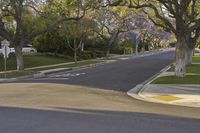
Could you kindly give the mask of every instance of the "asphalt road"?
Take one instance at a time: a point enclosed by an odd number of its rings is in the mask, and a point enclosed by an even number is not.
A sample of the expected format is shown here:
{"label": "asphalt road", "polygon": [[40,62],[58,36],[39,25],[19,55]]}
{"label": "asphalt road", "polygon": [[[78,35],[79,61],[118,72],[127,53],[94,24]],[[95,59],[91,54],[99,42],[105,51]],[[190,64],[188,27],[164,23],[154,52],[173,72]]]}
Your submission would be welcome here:
{"label": "asphalt road", "polygon": [[136,58],[132,56],[121,58],[116,59],[114,62],[106,64],[79,70],[77,70],[69,72],[65,72],[49,75],[43,78],[26,80],[26,82],[41,82],[60,83],[76,85],[80,85],[98,88],[113,90],[126,92],[134,87],[138,84],[142,83],[143,82],[157,73],[162,69],[174,61],[174,56],[173,51],[168,51],[166,52],[159,52],[155,54],[148,56],[140,57]]}
{"label": "asphalt road", "polygon": [[113,112],[98,111],[84,110],[80,110],[66,109],[67,112],[44,111],[38,110],[21,109],[7,108],[0,108],[0,132],[3,133],[199,133],[200,125],[200,121],[198,120],[187,119],[179,118],[175,118],[167,116],[155,115],[151,114],[135,113]]}
{"label": "asphalt road", "polygon": [[[63,109],[66,110],[62,112],[56,111],[49,111],[29,109],[0,107],[0,133],[162,133],[199,133],[200,129],[200,109],[191,108],[149,103],[132,99],[134,104],[130,105],[135,107],[137,111],[129,112],[106,111],[92,110],[81,110],[69,108]],[[114,62],[89,68],[69,72],[65,72],[48,75],[45,77],[37,79],[28,79],[21,82],[46,82],[79,85],[125,92],[132,88],[136,85],[143,82],[172,62],[174,58],[173,52],[164,52],[148,56],[136,58],[132,57],[124,58],[118,58]],[[188,118],[179,117],[181,113],[186,114]],[[143,111],[147,113],[139,113]]]}

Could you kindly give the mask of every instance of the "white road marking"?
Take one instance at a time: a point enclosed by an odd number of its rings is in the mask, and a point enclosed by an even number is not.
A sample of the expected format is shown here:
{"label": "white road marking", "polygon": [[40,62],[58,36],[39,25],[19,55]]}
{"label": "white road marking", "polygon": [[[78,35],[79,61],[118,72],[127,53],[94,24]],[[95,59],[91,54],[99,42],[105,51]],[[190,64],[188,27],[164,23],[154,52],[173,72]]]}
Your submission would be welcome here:
{"label": "white road marking", "polygon": [[106,63],[110,63],[115,62],[118,60],[107,60]]}
{"label": "white road marking", "polygon": [[75,77],[82,75],[85,75],[87,73],[65,73],[67,74],[62,74],[52,75],[46,76],[49,78],[62,78]]}
{"label": "white road marking", "polygon": [[45,80],[68,80],[70,78],[42,78],[38,79],[32,79],[35,80],[42,80],[40,81]]}
{"label": "white road marking", "polygon": [[119,58],[122,60],[126,60],[130,58],[128,58]]}

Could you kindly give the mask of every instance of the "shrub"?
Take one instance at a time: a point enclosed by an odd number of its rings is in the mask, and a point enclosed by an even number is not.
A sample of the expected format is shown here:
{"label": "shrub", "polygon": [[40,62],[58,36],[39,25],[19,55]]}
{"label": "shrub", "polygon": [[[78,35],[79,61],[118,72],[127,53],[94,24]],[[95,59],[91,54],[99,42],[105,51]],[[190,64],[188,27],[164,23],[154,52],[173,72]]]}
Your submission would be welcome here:
{"label": "shrub", "polygon": [[91,51],[81,51],[78,55],[79,59],[87,59],[85,60],[95,58],[93,56],[93,52]]}
{"label": "shrub", "polygon": [[123,54],[133,54],[134,51],[132,47],[126,47],[124,50],[125,53]]}
{"label": "shrub", "polygon": [[95,53],[97,58],[105,57],[106,56],[106,52],[104,51],[96,50],[92,51]]}

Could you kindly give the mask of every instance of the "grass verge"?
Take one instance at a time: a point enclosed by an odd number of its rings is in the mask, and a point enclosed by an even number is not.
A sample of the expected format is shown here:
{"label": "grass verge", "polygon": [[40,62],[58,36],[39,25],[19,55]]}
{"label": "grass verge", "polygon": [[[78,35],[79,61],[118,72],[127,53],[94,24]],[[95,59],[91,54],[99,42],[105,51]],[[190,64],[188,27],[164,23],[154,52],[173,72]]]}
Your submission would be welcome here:
{"label": "grass verge", "polygon": [[200,84],[200,75],[187,75],[187,76],[183,78],[179,78],[175,76],[169,76],[161,77],[157,79],[154,81],[153,80],[153,84]]}
{"label": "grass verge", "polygon": [[200,56],[194,56],[193,58],[193,62],[196,63],[200,63]]}
{"label": "grass verge", "polygon": [[[189,73],[191,73],[200,74],[200,64],[191,64],[193,65],[188,65],[186,68],[186,72]],[[174,69],[176,68],[172,67],[167,71],[170,72],[174,72]]]}
{"label": "grass verge", "polygon": [[20,71],[22,72],[16,71],[8,72],[4,73],[0,73],[0,78],[13,78],[27,76],[39,73],[39,71],[47,70],[51,69],[62,68],[70,68],[72,69],[78,67],[82,67],[94,64],[100,63],[103,61],[97,60],[88,60],[86,61],[78,62],[77,64],[73,63],[64,65],[60,65],[51,67],[39,68],[26,71]]}
{"label": "grass verge", "polygon": [[[65,63],[73,61],[73,60],[66,58],[57,57],[45,55],[37,54],[25,54],[24,57],[24,64],[25,68],[35,67],[49,65],[63,63]],[[16,63],[15,59],[16,60],[14,55],[11,55],[7,60],[7,70],[16,70]],[[4,60],[2,56],[0,56],[0,71],[3,71],[4,69]]]}
{"label": "grass verge", "polygon": [[18,71],[14,71],[12,72],[0,73],[0,78],[11,78],[20,77],[27,76],[39,73],[35,71],[20,71],[20,72]]}
{"label": "grass verge", "polygon": [[[200,84],[200,64],[191,64],[193,65],[188,65],[186,68],[186,77],[182,78],[179,78],[175,76],[168,76],[160,77],[151,83],[156,84]],[[200,56],[195,56],[197,57],[193,57],[193,61],[196,62],[200,62]],[[173,67],[172,67],[167,71],[169,72],[173,72],[175,68]]]}

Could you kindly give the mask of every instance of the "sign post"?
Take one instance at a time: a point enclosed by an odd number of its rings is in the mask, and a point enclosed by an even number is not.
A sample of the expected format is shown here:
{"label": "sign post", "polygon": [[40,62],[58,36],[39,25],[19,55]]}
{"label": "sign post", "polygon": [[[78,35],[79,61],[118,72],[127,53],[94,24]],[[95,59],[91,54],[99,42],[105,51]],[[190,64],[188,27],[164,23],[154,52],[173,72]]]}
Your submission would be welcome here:
{"label": "sign post", "polygon": [[131,32],[131,36],[132,40],[135,44],[135,54],[138,55],[138,47],[139,43],[140,39],[139,41],[140,37],[139,39],[139,34],[134,32]]}
{"label": "sign post", "polygon": [[6,40],[2,41],[1,40],[2,47],[3,45],[2,51],[4,58],[4,70],[6,73],[7,69],[7,59],[10,52],[11,52],[9,46],[10,46],[10,42]]}

